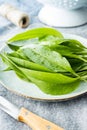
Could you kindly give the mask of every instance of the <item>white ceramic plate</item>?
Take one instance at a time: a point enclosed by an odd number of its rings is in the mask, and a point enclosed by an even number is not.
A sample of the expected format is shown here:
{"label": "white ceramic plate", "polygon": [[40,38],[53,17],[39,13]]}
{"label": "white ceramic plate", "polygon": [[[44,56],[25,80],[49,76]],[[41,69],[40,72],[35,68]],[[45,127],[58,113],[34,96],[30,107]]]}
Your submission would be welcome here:
{"label": "white ceramic plate", "polygon": [[[39,100],[54,101],[59,100],[57,101],[64,100],[65,100],[76,97],[87,92],[87,83],[81,83],[77,89],[71,93],[63,95],[60,95],[54,96],[46,94],[41,91],[40,91],[38,87],[31,83],[28,83],[19,79],[15,74],[15,73],[11,71],[9,72],[1,72],[1,71],[5,66],[1,60],[0,58],[0,80],[1,84],[9,90],[10,90],[20,95],[34,99]],[[71,38],[76,39],[78,40],[86,46],[87,46],[87,39],[81,37],[76,35],[67,34],[63,34],[65,38]],[[1,50],[0,52],[4,50],[7,51],[8,51],[8,49],[5,45]]]}

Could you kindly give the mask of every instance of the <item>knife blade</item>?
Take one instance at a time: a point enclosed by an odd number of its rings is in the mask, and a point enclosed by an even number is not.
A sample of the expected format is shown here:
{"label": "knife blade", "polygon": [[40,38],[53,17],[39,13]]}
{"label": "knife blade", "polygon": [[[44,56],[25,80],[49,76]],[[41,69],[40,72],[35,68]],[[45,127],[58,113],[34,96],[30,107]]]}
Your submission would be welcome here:
{"label": "knife blade", "polygon": [[17,120],[22,122],[25,123],[33,129],[31,130],[64,130],[64,129],[57,125],[45,119],[44,119],[41,117],[31,112],[23,107],[19,109],[18,107],[14,105],[10,102],[1,96],[0,97],[0,109],[1,109]]}

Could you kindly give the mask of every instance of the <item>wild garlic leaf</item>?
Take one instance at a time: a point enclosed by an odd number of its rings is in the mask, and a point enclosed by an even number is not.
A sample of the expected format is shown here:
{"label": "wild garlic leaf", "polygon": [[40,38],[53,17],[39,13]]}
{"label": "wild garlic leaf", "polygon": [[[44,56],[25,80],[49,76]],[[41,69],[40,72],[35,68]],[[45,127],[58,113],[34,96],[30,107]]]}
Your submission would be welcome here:
{"label": "wild garlic leaf", "polygon": [[84,62],[78,59],[74,58],[67,58],[71,66],[75,72],[77,72],[83,67],[84,63]]}
{"label": "wild garlic leaf", "polygon": [[22,48],[23,53],[28,57],[30,58],[28,59],[30,59],[34,62],[38,64],[42,65],[48,68],[54,72],[69,72],[73,73],[73,71],[69,63],[66,58],[61,56],[58,52],[52,51],[48,47],[44,46],[39,46],[35,48],[31,47],[33,48]]}
{"label": "wild garlic leaf", "polygon": [[78,71],[78,72],[87,71],[87,63],[85,62],[84,64],[84,62],[78,66],[80,66],[80,67]]}
{"label": "wild garlic leaf", "polygon": [[64,49],[63,50],[65,49],[69,51],[70,52],[76,54],[74,53],[79,54],[81,54],[79,53],[84,54],[86,53],[87,55],[87,48],[80,43],[79,41],[71,39],[62,39],[58,38],[60,39],[57,38],[53,40],[43,41],[40,43],[43,45],[47,45],[49,48],[58,50],[62,49],[60,50]]}
{"label": "wild garlic leaf", "polygon": [[71,51],[69,47],[63,45],[59,45],[56,47],[50,47],[52,51],[53,50],[60,53],[62,56],[72,55],[73,53],[72,49]]}
{"label": "wild garlic leaf", "polygon": [[80,81],[79,78],[72,78],[59,73],[51,73],[47,72],[37,71],[32,70],[19,67],[9,59],[8,59],[5,57],[4,57],[6,61],[6,62],[14,71],[17,75],[17,76],[23,80],[34,83],[40,89],[44,92],[48,94],[55,95],[60,95],[69,93],[76,89],[78,86]]}
{"label": "wild garlic leaf", "polygon": [[[63,39],[60,43],[60,39],[58,43],[69,47],[73,47],[70,49],[79,49],[77,48],[81,49],[86,48],[85,46],[81,44],[78,40],[72,39]],[[58,40],[57,39],[57,41],[58,41]]]}
{"label": "wild garlic leaf", "polygon": [[34,38],[34,39],[25,40],[17,41],[11,43],[7,43],[7,45],[11,50],[16,51],[21,47],[26,45],[35,44],[39,44],[39,42],[38,38]]}
{"label": "wild garlic leaf", "polygon": [[7,57],[7,54],[3,54],[5,55],[2,55],[2,57],[7,65],[16,72],[17,72],[23,75],[28,79],[29,79],[29,77],[35,78],[39,80],[41,80],[47,82],[53,83],[64,84],[74,82],[80,79],[79,78],[79,77],[74,78],[64,75],[60,73],[53,73],[47,72],[37,71],[33,70],[20,67],[15,64],[11,59]]}
{"label": "wild garlic leaf", "polygon": [[12,70],[11,67],[7,67],[7,68],[2,71],[8,71]]}
{"label": "wild garlic leaf", "polygon": [[26,57],[22,51],[18,52],[19,51],[13,51],[15,52],[8,53],[6,53],[10,56],[22,59],[28,60],[29,62],[29,58]]}
{"label": "wild garlic leaf", "polygon": [[84,55],[87,55],[87,48],[80,43],[79,41],[71,39],[51,39],[53,40],[44,41],[44,40],[40,42],[41,45],[48,46],[50,49],[60,53],[61,55],[67,57],[67,56],[70,57],[76,58],[82,60],[86,62],[86,59],[80,55],[86,56]]}
{"label": "wild garlic leaf", "polygon": [[51,83],[64,84],[71,83],[76,81],[79,80],[79,77],[73,78],[74,77],[70,77],[60,73],[55,73],[45,72],[32,70],[24,68],[19,67],[21,68],[20,69],[23,73],[29,77],[35,78],[35,79],[47,82]]}
{"label": "wild garlic leaf", "polygon": [[50,28],[35,28],[37,29],[32,29],[22,33],[18,34],[7,41],[7,43],[9,43],[17,41],[30,39],[35,38],[39,38],[43,37],[44,39],[44,36],[48,36],[51,35],[59,38],[63,38],[62,34],[58,31],[56,29]]}
{"label": "wild garlic leaf", "polygon": [[[86,58],[85,55],[87,55],[87,54],[86,54],[87,52],[84,51],[83,53],[83,50],[82,51],[79,49],[78,50],[74,49],[72,47],[64,46],[64,45],[58,45],[57,47],[50,47],[51,48],[51,50],[53,50],[61,54],[62,56],[66,57],[68,59],[68,58],[74,58],[85,62],[87,62],[87,60]],[[77,53],[79,53],[77,54]],[[82,52],[82,53],[81,53]]]}
{"label": "wild garlic leaf", "polygon": [[30,81],[27,77],[19,68],[19,67],[8,58],[6,53],[0,55],[4,63],[8,65],[8,68],[11,68],[12,71],[13,69],[15,73],[19,75],[18,76],[20,75],[20,77],[23,77],[21,78],[27,81]]}
{"label": "wild garlic leaf", "polygon": [[[81,44],[78,40],[71,39],[59,38],[55,37],[57,38],[53,37],[50,37],[50,36],[46,38],[41,41],[41,44],[48,45],[49,45],[49,47],[53,48],[51,47],[55,48],[59,45],[63,45],[68,47],[72,50],[73,49],[81,49],[81,51],[84,47],[86,50],[86,47]],[[71,47],[73,48],[70,48]]]}
{"label": "wild garlic leaf", "polygon": [[78,80],[74,82],[65,84],[52,83],[39,80],[35,78],[30,77],[30,80],[39,87],[40,90],[47,94],[56,95],[61,95],[70,93],[76,89],[79,85],[80,81]]}
{"label": "wild garlic leaf", "polygon": [[19,46],[11,44],[7,44],[10,49],[14,51],[16,51],[22,46]]}
{"label": "wild garlic leaf", "polygon": [[72,54],[73,55],[66,54],[68,55],[64,55],[70,58],[73,58],[78,59],[84,62],[87,62],[87,59],[86,59],[80,55]]}
{"label": "wild garlic leaf", "polygon": [[30,60],[27,60],[15,57],[8,55],[6,56],[17,65],[20,67],[21,67],[34,70],[43,71],[51,72],[51,71],[43,66],[40,65],[29,61]]}

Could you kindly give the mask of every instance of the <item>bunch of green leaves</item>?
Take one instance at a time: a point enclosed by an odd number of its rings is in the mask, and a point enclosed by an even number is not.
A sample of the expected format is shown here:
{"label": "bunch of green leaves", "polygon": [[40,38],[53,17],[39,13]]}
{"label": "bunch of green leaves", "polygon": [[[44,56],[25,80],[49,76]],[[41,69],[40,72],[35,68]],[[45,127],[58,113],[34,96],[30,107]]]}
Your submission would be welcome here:
{"label": "bunch of green leaves", "polygon": [[44,92],[48,94],[57,95],[59,95],[69,93],[73,91],[77,88],[79,84],[82,80],[86,81],[87,79],[87,48],[82,45],[79,41],[72,39],[65,39],[61,33],[56,30],[52,28],[37,28],[35,29],[29,30],[23,33],[17,35],[7,41],[7,45],[12,49],[12,52],[8,53],[6,52],[1,54],[1,57],[4,62],[4,63],[8,65],[8,68],[4,70],[7,71],[13,70],[16,73],[18,77],[29,82],[31,82],[35,84]]}

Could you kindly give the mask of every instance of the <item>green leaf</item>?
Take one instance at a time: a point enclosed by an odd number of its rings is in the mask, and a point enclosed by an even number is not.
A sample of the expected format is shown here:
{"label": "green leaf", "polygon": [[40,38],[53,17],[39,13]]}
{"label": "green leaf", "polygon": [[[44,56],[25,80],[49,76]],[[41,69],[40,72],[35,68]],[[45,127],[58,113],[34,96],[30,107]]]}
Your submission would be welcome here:
{"label": "green leaf", "polygon": [[39,47],[34,48],[36,47],[32,48],[34,47],[30,48],[21,48],[24,54],[28,57],[30,58],[28,59],[30,59],[34,62],[38,64],[42,65],[46,67],[54,72],[69,72],[74,73],[74,72],[71,67],[69,63],[66,58],[61,56],[58,52],[52,51],[48,47],[44,46],[37,46]]}
{"label": "green leaf", "polygon": [[2,59],[3,57],[4,61],[6,61],[7,65],[9,65],[11,68],[12,69],[23,74],[28,78],[29,76],[35,78],[39,80],[43,80],[47,82],[54,83],[60,83],[58,84],[62,83],[60,84],[70,83],[75,81],[79,79],[78,77],[74,78],[66,76],[60,73],[55,73],[45,72],[32,70],[19,67],[4,54],[3,56],[2,54]]}
{"label": "green leaf", "polygon": [[35,78],[39,80],[43,80],[47,82],[53,83],[57,83],[62,84],[73,82],[79,79],[79,77],[74,78],[66,76],[60,73],[55,73],[45,72],[32,70],[19,67],[14,63],[13,62],[10,58],[7,57],[7,54],[1,55],[2,57],[3,60],[4,58],[5,63],[15,71],[18,72],[23,75],[27,78],[31,77]]}
{"label": "green leaf", "polygon": [[72,39],[63,39],[53,38],[52,36],[51,40],[48,36],[48,41],[45,37],[46,40],[43,39],[39,44],[46,46],[48,46],[50,49],[59,53],[63,56],[67,58],[68,57],[83,60],[81,61],[87,62],[87,59],[85,58],[87,54],[87,48],[80,43],[79,41]]}
{"label": "green leaf", "polygon": [[31,76],[33,78],[34,78],[38,80],[42,80],[42,81],[51,83],[64,84],[71,83],[76,81],[79,80],[79,77],[74,78],[70,77],[64,75],[59,73],[55,73],[45,72],[32,70],[19,67],[8,58],[6,54],[2,55],[2,57],[7,65],[11,67],[11,69],[12,69],[16,72],[20,74],[29,80]]}
{"label": "green leaf", "polygon": [[[85,62],[87,62],[87,58],[86,60],[85,55],[87,55],[87,50],[86,52],[82,50],[81,52],[81,49],[76,50],[71,47],[66,46],[62,45],[58,45],[56,48],[52,48],[50,49],[60,53],[61,55],[66,57],[67,59],[67,57],[79,59]],[[71,48],[72,48],[72,49],[71,50]]]}
{"label": "green leaf", "polygon": [[80,82],[81,81],[76,81],[71,83],[63,84],[59,84],[55,83],[54,85],[54,83],[46,82],[39,80],[38,80],[35,78],[30,77],[30,80],[38,86],[40,90],[47,94],[56,95],[61,95],[71,93],[73,91],[79,86]]}
{"label": "green leaf", "polygon": [[80,49],[87,48],[83,46],[78,40],[72,39],[59,39],[58,41],[57,39],[57,44],[61,44],[69,47],[73,47],[70,49],[78,49],[79,48]]}
{"label": "green leaf", "polygon": [[[86,47],[81,44],[78,40],[71,39],[57,38],[58,37],[54,38],[56,37],[50,37],[50,36],[42,40],[41,41],[40,43],[44,45],[47,45],[52,48],[57,48],[59,44],[60,45],[66,46],[70,48],[70,50],[74,49],[79,49],[83,50],[85,48],[86,50]],[[72,47],[72,48],[71,49],[71,47]],[[73,50],[73,51],[74,51],[75,50]]]}
{"label": "green leaf", "polygon": [[27,68],[27,69],[31,69],[40,71],[44,71],[51,72],[51,71],[43,66],[40,65],[29,61],[30,60],[20,59],[22,58],[13,57],[9,55],[6,56],[17,65],[20,67]]}
{"label": "green leaf", "polygon": [[18,76],[19,77],[20,77],[25,80],[28,81],[30,81],[26,75],[19,69],[19,66],[18,68],[16,64],[15,64],[8,58],[6,53],[2,54],[0,54],[1,57],[4,63],[8,65],[8,69],[10,66],[11,69],[15,71],[15,72]]}
{"label": "green leaf", "polygon": [[56,47],[50,47],[52,51],[53,50],[60,53],[62,56],[66,56],[71,55],[72,57],[73,51],[68,47],[63,45],[59,45]]}
{"label": "green leaf", "polygon": [[11,50],[16,51],[21,47],[27,45],[35,44],[33,45],[38,44],[39,44],[39,41],[36,37],[35,39],[23,40],[10,43],[7,44],[7,45]]}
{"label": "green leaf", "polygon": [[9,43],[21,40],[25,40],[35,38],[40,38],[46,36],[52,35],[59,38],[63,38],[62,34],[55,29],[51,28],[35,28],[37,29],[32,29],[22,33],[18,34],[12,38],[8,40],[7,44],[8,43]]}
{"label": "green leaf", "polygon": [[15,51],[17,51],[21,46],[14,45],[10,44],[8,44],[9,48]]}
{"label": "green leaf", "polygon": [[68,60],[71,66],[75,72],[77,72],[81,69],[84,64],[84,62],[78,59],[74,58],[68,58]]}
{"label": "green leaf", "polygon": [[59,73],[52,73],[46,72],[36,71],[32,70],[19,67],[14,63],[7,57],[5,56],[8,56],[4,54],[4,56],[2,56],[6,62],[15,72],[18,76],[20,78],[29,82],[30,81],[37,85],[43,92],[54,95],[58,95],[59,93],[59,95],[64,94],[71,92],[75,89],[76,89],[80,80],[78,79],[80,78],[72,78]]}
{"label": "green leaf", "polygon": [[8,55],[14,57],[26,60],[30,61],[28,60],[30,59],[26,57],[22,51],[18,52],[19,51],[13,51],[15,52],[8,53]]}
{"label": "green leaf", "polygon": [[2,71],[8,71],[12,70],[11,67],[7,67],[7,68]]}
{"label": "green leaf", "polygon": [[52,83],[56,84],[54,83],[61,84],[65,84],[74,82],[80,79],[79,78],[79,77],[74,78],[64,75],[60,73],[55,73],[45,72],[32,70],[23,68],[20,67],[20,70],[26,75],[30,77],[34,78],[38,80],[41,80],[47,82]]}

